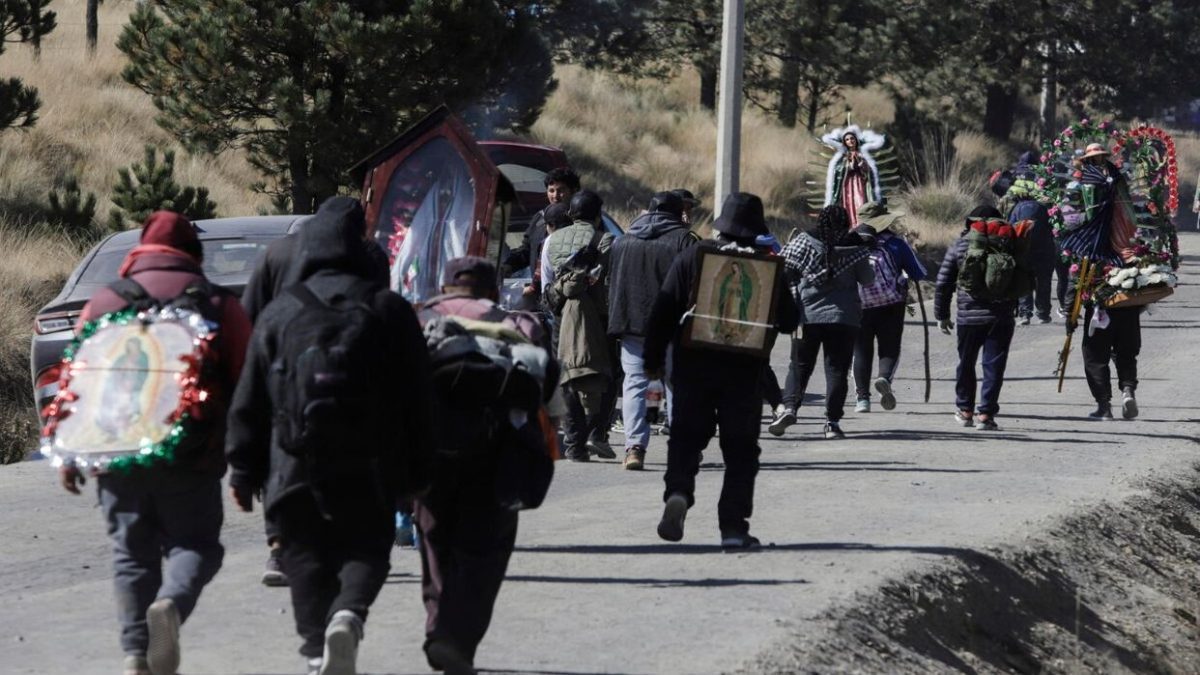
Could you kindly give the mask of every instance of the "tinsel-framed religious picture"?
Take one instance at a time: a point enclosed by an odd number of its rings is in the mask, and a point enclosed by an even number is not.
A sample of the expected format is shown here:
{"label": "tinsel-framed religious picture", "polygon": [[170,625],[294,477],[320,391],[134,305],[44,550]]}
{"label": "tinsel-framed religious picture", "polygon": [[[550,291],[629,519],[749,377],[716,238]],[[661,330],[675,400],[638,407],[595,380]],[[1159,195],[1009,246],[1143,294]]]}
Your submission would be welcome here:
{"label": "tinsel-framed religious picture", "polygon": [[105,315],[85,325],[79,335],[64,351],[58,394],[42,413],[46,421],[42,431],[41,450],[56,465],[69,464],[92,470],[119,470],[133,466],[174,461],[190,430],[192,420],[200,418],[209,393],[201,387],[201,372],[216,334],[213,326],[195,311],[174,307],[139,310],[129,308]]}
{"label": "tinsel-framed religious picture", "polygon": [[783,268],[783,259],[767,255],[730,250],[701,249],[699,264],[700,269],[692,292],[693,306],[683,334],[683,343],[690,348],[704,348],[742,353],[763,357],[768,355],[773,342],[776,300]]}

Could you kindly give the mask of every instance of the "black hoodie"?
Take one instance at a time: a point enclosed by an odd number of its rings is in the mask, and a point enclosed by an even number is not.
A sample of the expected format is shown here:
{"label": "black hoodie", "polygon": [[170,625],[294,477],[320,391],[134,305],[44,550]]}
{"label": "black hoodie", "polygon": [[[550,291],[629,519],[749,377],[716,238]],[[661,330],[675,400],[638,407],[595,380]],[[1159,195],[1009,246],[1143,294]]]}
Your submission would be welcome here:
{"label": "black hoodie", "polygon": [[615,241],[612,248],[610,265],[608,334],[613,337],[646,335],[648,320],[659,290],[673,261],[679,253],[696,243],[698,239],[680,219],[670,213],[655,211],[643,214],[632,222],[626,234]]}
{"label": "black hoodie", "polygon": [[[326,302],[339,295],[370,304],[383,322],[388,348],[378,355],[378,381],[372,384],[391,409],[378,439],[377,469],[338,485],[338,495],[322,491],[322,504],[352,504],[351,512],[366,508],[390,511],[397,497],[414,493],[426,485],[431,451],[429,420],[430,373],[424,338],[412,307],[401,297],[388,291],[362,241],[362,209],[354,199],[336,198],[327,201],[297,236],[299,277],[314,295]],[[265,488],[264,504],[269,517],[291,495],[311,493],[315,484],[307,462],[283,451],[273,433],[273,421],[278,413],[272,385],[272,370],[281,355],[282,336],[292,321],[303,316],[305,305],[292,293],[284,292],[270,303],[257,318],[244,367],[229,411],[226,453],[231,469],[230,485],[254,490]]]}

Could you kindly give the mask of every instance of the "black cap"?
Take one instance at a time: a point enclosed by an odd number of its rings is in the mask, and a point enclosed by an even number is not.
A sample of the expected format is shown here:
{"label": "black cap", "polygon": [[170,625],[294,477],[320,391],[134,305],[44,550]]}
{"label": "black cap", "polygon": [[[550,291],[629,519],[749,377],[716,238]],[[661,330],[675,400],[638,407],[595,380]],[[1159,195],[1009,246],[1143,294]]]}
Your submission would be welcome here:
{"label": "black cap", "polygon": [[603,201],[598,194],[589,190],[582,190],[571,197],[569,208],[569,214],[573,219],[591,222],[600,217],[603,206]]}
{"label": "black cap", "polygon": [[735,239],[752,240],[758,236],[769,232],[765,222],[763,204],[761,199],[753,194],[741,192],[728,195],[725,199],[720,215],[714,222],[712,226],[714,230]]}
{"label": "black cap", "polygon": [[544,222],[549,226],[556,229],[571,225],[573,221],[569,213],[569,208],[568,204],[562,203],[555,203],[546,207],[542,213]]}
{"label": "black cap", "polygon": [[678,217],[682,216],[684,208],[684,202],[682,198],[674,192],[658,192],[651,198],[648,210],[651,212],[664,212]]}
{"label": "black cap", "polygon": [[[495,265],[485,258],[474,256],[466,256],[449,260],[444,266],[442,286],[468,286],[480,290],[493,290],[498,287],[497,272]],[[463,276],[467,276],[471,279],[459,279]]]}
{"label": "black cap", "polygon": [[700,200],[696,198],[694,194],[689,190],[682,188],[678,188],[670,191],[681,198],[680,199],[684,202],[685,207],[694,208],[701,204]]}

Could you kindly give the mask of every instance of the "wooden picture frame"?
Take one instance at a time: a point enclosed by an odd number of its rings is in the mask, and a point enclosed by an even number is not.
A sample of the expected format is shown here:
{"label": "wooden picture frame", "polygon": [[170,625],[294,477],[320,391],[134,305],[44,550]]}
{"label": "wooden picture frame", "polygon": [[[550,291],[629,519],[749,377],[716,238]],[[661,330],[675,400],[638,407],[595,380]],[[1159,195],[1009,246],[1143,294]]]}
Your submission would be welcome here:
{"label": "wooden picture frame", "polygon": [[765,254],[724,251],[705,248],[699,252],[699,271],[694,282],[691,295],[691,316],[684,328],[682,343],[689,348],[709,349],[745,354],[761,358],[768,357],[775,338],[776,305],[782,288],[783,258]]}

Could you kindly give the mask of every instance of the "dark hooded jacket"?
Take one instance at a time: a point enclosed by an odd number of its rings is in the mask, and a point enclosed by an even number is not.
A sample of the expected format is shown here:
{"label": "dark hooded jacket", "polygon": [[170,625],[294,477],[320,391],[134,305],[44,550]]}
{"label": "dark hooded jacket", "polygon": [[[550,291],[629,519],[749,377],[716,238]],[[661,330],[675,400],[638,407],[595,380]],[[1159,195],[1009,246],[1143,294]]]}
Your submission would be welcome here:
{"label": "dark hooded jacket", "polygon": [[696,243],[699,239],[679,218],[667,212],[654,211],[643,214],[633,221],[625,235],[614,242],[611,252],[610,271],[608,335],[615,337],[628,336],[644,337],[647,331],[649,318],[660,288],[671,265],[679,253]]}
{"label": "dark hooded jacket", "polygon": [[968,242],[964,232],[948,249],[938,272],[935,288],[934,307],[935,321],[950,320],[950,303],[952,295],[957,294],[957,309],[956,322],[961,325],[982,325],[1002,321],[1013,321],[1017,305],[1016,300],[987,301],[977,299],[957,287],[961,263],[967,254]]}
{"label": "dark hooded jacket", "polygon": [[[252,322],[256,321],[258,316],[270,301],[281,294],[287,287],[299,282],[299,267],[291,264],[299,254],[300,233],[296,232],[276,240],[269,245],[258,265],[246,285],[242,295],[242,304]],[[389,264],[386,252],[374,241],[364,239],[362,245],[366,248],[374,277],[386,286],[389,278]]]}
{"label": "dark hooded jacket", "polygon": [[250,343],[245,369],[239,382],[230,411],[226,453],[231,469],[230,485],[254,490],[265,488],[264,502],[268,517],[291,495],[320,492],[318,501],[331,510],[353,513],[368,509],[391,510],[397,497],[415,492],[426,484],[431,453],[428,398],[430,375],[425,342],[412,307],[403,298],[387,290],[362,243],[363,211],[356,200],[341,197],[328,200],[298,234],[299,257],[294,261],[300,281],[322,301],[331,303],[336,295],[370,304],[383,325],[387,347],[378,357],[377,394],[391,410],[384,418],[377,447],[370,463],[350,465],[333,483],[311,473],[309,462],[283,451],[273,430],[273,421],[280,413],[272,395],[271,378],[280,357],[284,334],[293,320],[304,315],[304,304],[294,294],[285,292],[271,302],[258,317]]}
{"label": "dark hooded jacket", "polygon": [[[205,280],[201,266],[202,248],[194,227],[183,215],[161,210],[152,214],[144,225],[139,245],[130,252],[121,266],[119,275],[137,281],[151,297],[161,300],[169,300],[180,296],[189,286]],[[218,381],[209,384],[211,399],[204,407],[211,415],[202,428],[210,440],[206,450],[187,462],[176,463],[179,468],[209,472],[219,475],[224,474],[225,464],[222,452],[225,416],[229,400],[242,370],[246,347],[250,334],[250,323],[235,295],[215,286],[209,298],[218,324],[216,347]],[[107,313],[123,309],[129,303],[108,288],[103,288],[96,292],[82,310],[77,330],[87,322]]]}

